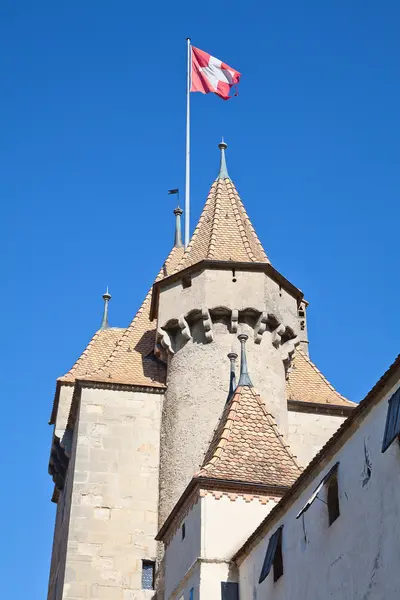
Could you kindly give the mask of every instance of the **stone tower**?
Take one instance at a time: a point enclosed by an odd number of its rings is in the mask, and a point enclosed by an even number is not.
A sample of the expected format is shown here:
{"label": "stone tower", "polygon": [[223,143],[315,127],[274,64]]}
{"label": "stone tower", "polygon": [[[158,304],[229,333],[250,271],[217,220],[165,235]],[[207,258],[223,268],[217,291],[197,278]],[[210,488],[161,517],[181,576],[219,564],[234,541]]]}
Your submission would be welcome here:
{"label": "stone tower", "polygon": [[181,244],[179,208],[175,210],[176,223],[175,244],[137,314],[127,328],[113,328],[108,325],[109,291],[104,295],[105,308],[101,326],[69,372],[58,380],[50,423],[54,426],[49,469],[55,485],[53,499],[57,506],[48,600],[77,600],[89,598],[109,600],[140,600],[152,597],[155,576],[157,551],[156,534],[193,476],[198,471],[223,410],[230,384],[226,355],[239,351],[237,334],[248,335],[247,349],[253,382],[302,465],[308,462],[352,409],[353,404],[337,393],[309,359],[304,295],[270,264],[226,168],[224,143],[220,143],[221,166],[186,252]]}

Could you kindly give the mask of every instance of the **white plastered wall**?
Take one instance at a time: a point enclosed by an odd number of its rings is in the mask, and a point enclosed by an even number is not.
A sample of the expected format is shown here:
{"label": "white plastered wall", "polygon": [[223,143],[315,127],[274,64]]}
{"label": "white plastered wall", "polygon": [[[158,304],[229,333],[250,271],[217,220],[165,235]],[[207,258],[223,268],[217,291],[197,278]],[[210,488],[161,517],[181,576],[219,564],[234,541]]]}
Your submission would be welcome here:
{"label": "white plastered wall", "polygon": [[[236,581],[236,571],[231,571],[230,558],[276,504],[277,500],[271,498],[264,503],[257,498],[247,500],[239,495],[234,501],[226,495],[222,495],[218,499],[209,492],[193,505],[166,547],[165,558],[165,600],[181,599],[182,593],[187,599],[192,586],[195,591],[195,597],[203,600],[220,600],[221,588],[221,581]],[[186,537],[182,540],[182,523],[185,524]]]}
{"label": "white plastered wall", "polygon": [[300,463],[304,468],[311,460],[322,448],[344,421],[346,417],[341,416],[291,411],[288,411],[288,440],[291,450],[295,455]]}
{"label": "white plastered wall", "polygon": [[[393,388],[369,413],[359,427],[316,476],[279,521],[271,525],[270,529],[239,566],[240,590],[240,600],[253,600],[257,598],[272,598],[276,600],[297,600],[301,598],[344,600],[396,600],[400,595],[399,558],[400,552],[400,447],[396,440],[383,455],[381,449],[387,411],[387,401],[396,388]],[[338,472],[340,515],[332,525],[328,525],[327,505],[317,499],[303,516],[297,520],[296,515],[307,501],[323,476],[338,460],[340,464]],[[260,586],[258,580],[270,536],[283,523],[283,553],[284,575],[274,584],[272,572]],[[367,461],[370,465],[372,475],[368,478]]]}

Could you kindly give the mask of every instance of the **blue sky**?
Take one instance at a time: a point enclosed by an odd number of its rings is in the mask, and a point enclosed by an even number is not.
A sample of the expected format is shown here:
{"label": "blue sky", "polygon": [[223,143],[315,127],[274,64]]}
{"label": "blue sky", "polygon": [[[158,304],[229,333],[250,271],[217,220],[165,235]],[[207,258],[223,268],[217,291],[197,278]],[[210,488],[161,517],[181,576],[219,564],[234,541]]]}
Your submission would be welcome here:
{"label": "blue sky", "polygon": [[69,368],[100,324],[104,286],[111,290],[110,320],[113,325],[128,325],[172,244],[174,197],[167,197],[167,189],[184,186],[185,39],[189,34],[195,44],[243,72],[238,97],[226,103],[215,96],[192,94],[192,224],[197,219],[218,167],[218,143],[222,134],[228,143],[228,168],[273,265],[304,292],[309,302],[310,355],[341,393],[357,401],[362,398],[396,356],[400,331],[398,257],[400,127],[399,28],[400,9],[397,2],[362,0],[262,2],[169,2],[137,3],[128,1],[36,2],[3,0],[0,7],[0,161],[2,292],[2,468],[0,563],[3,596],[15,600],[41,600],[45,597],[55,509],[50,502],[52,488],[47,468],[51,428],[47,425],[57,377]]}

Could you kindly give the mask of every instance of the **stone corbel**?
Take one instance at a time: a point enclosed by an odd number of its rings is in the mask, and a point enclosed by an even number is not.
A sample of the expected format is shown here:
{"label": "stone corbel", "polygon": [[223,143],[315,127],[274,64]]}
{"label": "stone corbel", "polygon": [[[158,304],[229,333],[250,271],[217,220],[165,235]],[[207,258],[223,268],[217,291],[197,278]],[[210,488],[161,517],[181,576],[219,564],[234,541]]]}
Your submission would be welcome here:
{"label": "stone corbel", "polygon": [[173,351],[171,339],[167,331],[161,328],[159,331],[161,338],[160,337],[161,344],[169,353],[173,355],[174,353],[174,349]]}
{"label": "stone corbel", "polygon": [[278,325],[278,326],[272,333],[272,343],[275,348],[279,348],[281,344],[281,340],[282,336],[285,332],[285,327],[282,323]]}
{"label": "stone corbel", "polygon": [[239,312],[237,309],[233,309],[231,313],[231,323],[230,330],[231,328],[231,333],[237,333],[238,327]]}
{"label": "stone corbel", "polygon": [[212,324],[212,322],[210,314],[208,309],[203,307],[202,312],[202,317],[205,334],[206,341],[209,343],[213,341]]}
{"label": "stone corbel", "polygon": [[265,331],[267,327],[268,317],[268,313],[264,312],[263,311],[260,316],[255,327],[254,332],[254,341],[256,344],[260,344],[262,339],[262,336]]}
{"label": "stone corbel", "polygon": [[182,337],[183,337],[185,341],[192,339],[189,326],[186,320],[182,314],[179,318],[178,323],[181,330]]}

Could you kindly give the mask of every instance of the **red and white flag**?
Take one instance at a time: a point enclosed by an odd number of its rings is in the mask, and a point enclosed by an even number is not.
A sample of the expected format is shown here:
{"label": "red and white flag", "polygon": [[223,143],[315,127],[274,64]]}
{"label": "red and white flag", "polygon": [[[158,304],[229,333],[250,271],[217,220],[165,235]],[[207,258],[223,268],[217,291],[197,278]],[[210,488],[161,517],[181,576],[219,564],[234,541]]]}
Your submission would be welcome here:
{"label": "red and white flag", "polygon": [[211,92],[216,94],[223,99],[226,100],[230,98],[230,92],[231,88],[239,83],[241,75],[240,73],[218,59],[199,49],[191,46],[191,62],[192,66],[191,73],[191,92],[200,92],[206,94]]}

